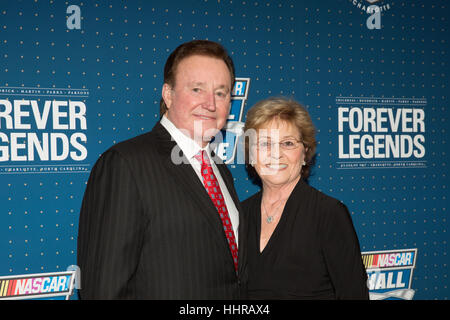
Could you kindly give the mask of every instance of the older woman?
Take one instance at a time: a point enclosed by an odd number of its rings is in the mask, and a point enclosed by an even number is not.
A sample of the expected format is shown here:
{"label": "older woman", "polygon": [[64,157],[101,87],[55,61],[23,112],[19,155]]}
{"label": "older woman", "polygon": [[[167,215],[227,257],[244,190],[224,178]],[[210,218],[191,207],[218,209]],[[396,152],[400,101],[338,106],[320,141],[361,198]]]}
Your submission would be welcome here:
{"label": "older woman", "polygon": [[258,103],[248,111],[245,127],[246,148],[250,174],[254,174],[262,183],[262,190],[242,203],[244,213],[248,219],[248,265],[249,269],[248,294],[250,299],[368,299],[367,278],[362,261],[358,240],[349,214],[345,205],[306,184],[316,147],[314,126],[306,110],[296,102],[280,98],[271,98]]}

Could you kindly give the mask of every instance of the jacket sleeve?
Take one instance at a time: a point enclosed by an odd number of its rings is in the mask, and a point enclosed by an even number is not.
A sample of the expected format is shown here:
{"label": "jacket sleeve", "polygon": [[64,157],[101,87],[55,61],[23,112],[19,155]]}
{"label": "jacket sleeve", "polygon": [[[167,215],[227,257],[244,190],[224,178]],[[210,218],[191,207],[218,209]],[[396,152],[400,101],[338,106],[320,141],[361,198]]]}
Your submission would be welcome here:
{"label": "jacket sleeve", "polygon": [[326,206],[328,207],[323,224],[322,235],[322,249],[324,253],[325,260],[335,291],[336,299],[368,299],[369,295],[367,285],[367,275],[362,261],[359,243],[348,209],[345,205],[336,200],[334,204]]}
{"label": "jacket sleeve", "polygon": [[143,217],[142,201],[132,172],[128,163],[119,153],[113,150],[109,150],[102,155],[92,169],[85,192],[80,213],[78,238],[77,263],[81,271],[81,286],[79,293],[80,299],[118,299],[132,296],[132,289],[128,285],[137,267],[145,224]]}

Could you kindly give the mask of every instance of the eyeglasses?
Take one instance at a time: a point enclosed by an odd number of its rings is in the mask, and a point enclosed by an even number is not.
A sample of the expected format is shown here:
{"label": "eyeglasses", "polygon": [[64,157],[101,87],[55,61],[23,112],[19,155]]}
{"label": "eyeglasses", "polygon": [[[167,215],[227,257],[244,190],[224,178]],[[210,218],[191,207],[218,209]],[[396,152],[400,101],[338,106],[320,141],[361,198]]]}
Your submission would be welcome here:
{"label": "eyeglasses", "polygon": [[291,138],[293,139],[286,139],[279,142],[272,142],[269,140],[260,140],[256,145],[258,149],[262,151],[267,150],[271,150],[275,144],[279,145],[281,149],[286,150],[292,150],[297,148],[304,143],[300,140],[298,140]]}

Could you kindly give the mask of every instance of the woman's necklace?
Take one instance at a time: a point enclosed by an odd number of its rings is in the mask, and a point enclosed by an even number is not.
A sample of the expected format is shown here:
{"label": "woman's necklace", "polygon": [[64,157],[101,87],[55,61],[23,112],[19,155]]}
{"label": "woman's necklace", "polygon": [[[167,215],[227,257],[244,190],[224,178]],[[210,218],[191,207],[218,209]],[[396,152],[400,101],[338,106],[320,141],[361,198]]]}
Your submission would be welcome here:
{"label": "woman's necklace", "polygon": [[[266,222],[270,224],[271,223],[274,221],[274,217],[276,217],[276,215],[269,215],[265,205],[263,201],[262,202],[266,217]],[[281,199],[279,200],[280,202],[279,204],[274,211],[276,213],[279,208],[280,207],[282,203]]]}

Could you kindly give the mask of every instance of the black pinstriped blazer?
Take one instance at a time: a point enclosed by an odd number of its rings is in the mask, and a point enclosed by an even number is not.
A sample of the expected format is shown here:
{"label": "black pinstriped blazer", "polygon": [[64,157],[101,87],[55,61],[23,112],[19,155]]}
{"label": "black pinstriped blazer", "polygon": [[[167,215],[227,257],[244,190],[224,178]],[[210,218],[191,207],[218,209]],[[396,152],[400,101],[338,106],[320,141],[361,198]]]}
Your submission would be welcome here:
{"label": "black pinstriped blazer", "polygon": [[[81,270],[81,287],[79,294],[81,299],[236,299],[244,297],[246,289],[246,237],[242,232],[245,228],[245,222],[240,214],[239,239],[239,268],[237,276],[219,215],[195,172],[189,164],[175,165],[171,160],[171,153],[175,143],[165,128],[158,122],[152,131],[113,146],[101,156],[91,171],[80,213],[78,240],[78,265]],[[216,164],[239,212],[241,212],[239,200],[233,185],[233,179],[225,164]]]}

